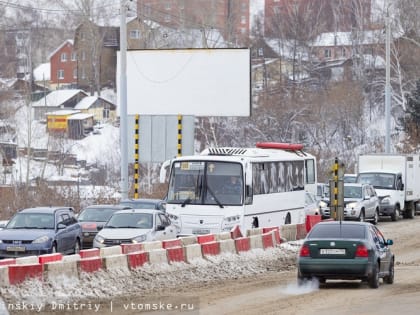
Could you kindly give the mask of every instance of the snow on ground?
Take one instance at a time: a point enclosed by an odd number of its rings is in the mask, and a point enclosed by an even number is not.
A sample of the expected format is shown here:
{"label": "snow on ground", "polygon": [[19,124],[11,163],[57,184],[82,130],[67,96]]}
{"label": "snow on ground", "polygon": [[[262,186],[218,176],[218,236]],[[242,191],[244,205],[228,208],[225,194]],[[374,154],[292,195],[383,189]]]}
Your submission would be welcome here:
{"label": "snow on ground", "polygon": [[102,271],[91,274],[84,273],[80,275],[80,279],[63,277],[48,281],[29,280],[17,286],[1,287],[0,292],[6,304],[23,303],[42,305],[49,305],[53,303],[72,303],[100,299],[110,299],[127,296],[127,294],[153,294],[169,290],[174,291],[180,290],[184,287],[194,287],[226,280],[250,277],[270,271],[285,271],[295,266],[298,248],[297,244],[290,244],[286,243],[274,248],[264,250],[256,249],[239,254],[225,254],[217,256],[211,256],[206,259],[198,259],[189,263],[179,263],[156,265],[147,264],[133,271],[124,270]]}

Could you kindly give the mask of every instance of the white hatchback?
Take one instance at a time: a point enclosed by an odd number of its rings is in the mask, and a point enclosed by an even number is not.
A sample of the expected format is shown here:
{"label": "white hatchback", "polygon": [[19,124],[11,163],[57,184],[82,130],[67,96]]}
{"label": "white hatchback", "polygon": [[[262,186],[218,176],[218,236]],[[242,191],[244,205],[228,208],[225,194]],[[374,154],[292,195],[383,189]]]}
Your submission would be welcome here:
{"label": "white hatchback", "polygon": [[110,218],[101,231],[95,236],[93,243],[93,247],[101,248],[102,247],[133,243],[140,243],[148,241],[156,241],[176,238],[177,234],[177,230],[176,226],[172,224],[168,216],[163,212],[158,210],[130,209],[124,210],[116,211]]}
{"label": "white hatchback", "polygon": [[373,225],[377,223],[379,219],[379,199],[373,186],[369,184],[353,183],[344,183],[344,218],[349,220],[368,221],[372,221]]}

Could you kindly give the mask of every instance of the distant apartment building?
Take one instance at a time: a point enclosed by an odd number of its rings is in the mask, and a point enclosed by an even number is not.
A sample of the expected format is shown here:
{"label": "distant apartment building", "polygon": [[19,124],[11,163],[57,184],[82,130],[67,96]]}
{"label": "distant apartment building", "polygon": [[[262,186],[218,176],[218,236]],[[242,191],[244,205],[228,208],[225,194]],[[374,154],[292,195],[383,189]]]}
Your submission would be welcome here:
{"label": "distant apartment building", "polygon": [[92,22],[85,22],[77,27],[75,34],[74,45],[74,50],[77,56],[77,87],[83,89],[92,93],[106,87],[115,87],[115,78],[117,59],[117,51],[119,48],[119,27],[111,26],[100,26]]}
{"label": "distant apartment building", "polygon": [[330,32],[360,30],[366,30],[371,28],[371,16],[372,10],[371,5],[371,0],[265,0],[264,15],[265,15],[264,30],[266,37],[277,37],[282,36],[291,37],[296,36],[296,33],[308,33],[302,35],[318,35],[325,32]]}
{"label": "distant apartment building", "polygon": [[75,88],[77,84],[77,55],[75,51],[74,52],[73,40],[67,39],[53,52],[49,55],[50,65],[50,85],[52,89],[63,88]]}
{"label": "distant apartment building", "polygon": [[179,29],[187,28],[192,29],[217,29],[227,41],[232,45],[244,45],[248,43],[250,32],[250,0],[137,0],[137,5],[138,15],[141,19],[155,21],[160,24],[166,26]]}

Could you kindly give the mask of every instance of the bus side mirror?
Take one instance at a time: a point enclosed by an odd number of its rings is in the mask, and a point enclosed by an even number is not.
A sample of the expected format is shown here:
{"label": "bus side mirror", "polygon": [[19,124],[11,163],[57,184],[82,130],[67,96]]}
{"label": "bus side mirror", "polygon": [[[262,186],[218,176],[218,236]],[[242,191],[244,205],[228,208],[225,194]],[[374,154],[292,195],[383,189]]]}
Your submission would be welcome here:
{"label": "bus side mirror", "polygon": [[159,179],[160,183],[164,183],[166,182],[167,174],[168,169],[171,163],[171,160],[165,160],[167,161],[163,162],[162,166],[161,166]]}

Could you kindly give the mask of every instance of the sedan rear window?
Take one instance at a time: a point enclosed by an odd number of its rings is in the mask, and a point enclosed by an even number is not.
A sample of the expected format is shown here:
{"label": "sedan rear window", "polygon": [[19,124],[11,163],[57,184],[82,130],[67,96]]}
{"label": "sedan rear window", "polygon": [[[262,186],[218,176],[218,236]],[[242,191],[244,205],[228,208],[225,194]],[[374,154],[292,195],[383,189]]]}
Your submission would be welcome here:
{"label": "sedan rear window", "polygon": [[346,225],[338,224],[319,224],[315,225],[308,236],[308,238],[326,238],[341,239],[339,238],[345,239],[349,238],[354,239],[365,239],[366,237],[365,231],[366,231],[365,227],[361,225],[351,224],[344,224]]}

